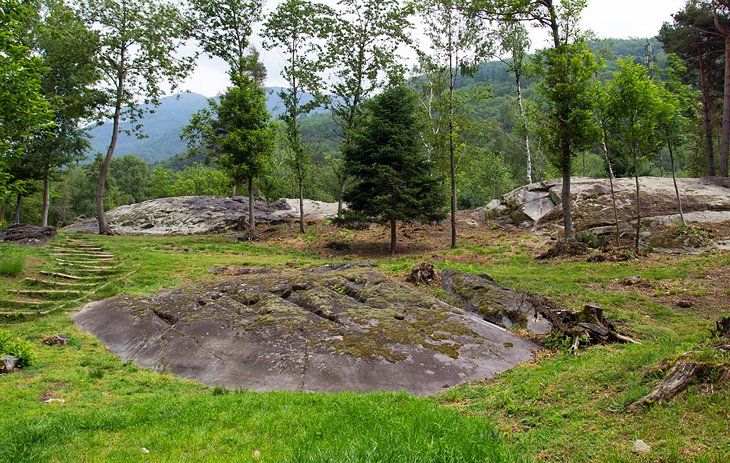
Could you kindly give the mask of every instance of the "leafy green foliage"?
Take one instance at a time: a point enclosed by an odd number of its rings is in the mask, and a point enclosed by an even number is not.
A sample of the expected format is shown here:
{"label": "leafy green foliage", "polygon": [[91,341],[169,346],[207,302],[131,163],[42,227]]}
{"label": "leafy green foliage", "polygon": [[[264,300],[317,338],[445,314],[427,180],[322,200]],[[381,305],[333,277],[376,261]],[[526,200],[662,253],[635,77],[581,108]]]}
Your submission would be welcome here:
{"label": "leafy green foliage", "polygon": [[433,221],[444,217],[442,192],[438,187],[438,177],[434,176],[433,164],[428,160],[419,136],[421,121],[418,115],[417,101],[414,92],[403,85],[386,91],[369,101],[360,130],[356,133],[352,148],[346,152],[346,168],[357,182],[344,194],[351,210],[363,215],[391,225],[391,253],[395,252],[395,231],[396,221],[411,221],[416,220]]}
{"label": "leafy green foliage", "polygon": [[10,334],[4,331],[0,331],[0,356],[5,355],[10,355],[18,358],[17,368],[23,368],[31,365],[36,358],[32,345],[28,342],[19,338],[15,338]]}
{"label": "leafy green foliage", "polygon": [[[247,74],[251,69],[251,63],[250,56],[247,50],[249,46],[254,23],[261,19],[263,3],[261,0],[190,0],[189,14],[192,18],[193,35],[201,45],[203,49],[209,56],[222,59],[228,64],[232,74],[241,77]],[[255,73],[257,82],[262,82],[265,75],[265,68],[256,66],[256,70],[263,70],[263,74]],[[258,57],[254,57],[253,63],[258,63]]]}
{"label": "leafy green foliage", "polygon": [[29,29],[38,19],[37,13],[24,2],[16,0],[3,1],[0,11],[0,198],[10,190],[23,191],[23,178],[13,177],[9,170],[12,165],[23,166],[24,143],[33,132],[50,127],[52,114],[47,101],[42,97],[41,90],[42,59],[31,52],[31,42]]}

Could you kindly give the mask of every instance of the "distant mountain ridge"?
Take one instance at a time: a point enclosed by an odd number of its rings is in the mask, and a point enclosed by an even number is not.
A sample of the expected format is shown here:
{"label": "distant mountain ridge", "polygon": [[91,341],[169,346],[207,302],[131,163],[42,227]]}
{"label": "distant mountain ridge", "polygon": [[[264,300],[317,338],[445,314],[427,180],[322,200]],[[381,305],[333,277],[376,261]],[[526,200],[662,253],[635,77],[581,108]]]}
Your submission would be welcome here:
{"label": "distant mountain ridge", "polygon": [[[194,113],[208,105],[206,97],[193,93],[185,93],[165,98],[154,112],[145,115],[143,121],[143,132],[147,137],[142,139],[120,133],[115,155],[136,154],[149,163],[162,162],[186,151],[186,145],[180,138],[180,132]],[[480,109],[481,117],[493,117],[507,132],[511,130],[508,119],[502,112],[505,106],[499,101],[514,98],[515,90],[514,79],[502,61],[492,61],[481,64],[474,75],[458,77],[457,90],[488,83],[491,89],[493,101]],[[616,59],[620,57],[633,57],[644,62],[647,42],[652,46],[654,63],[661,69],[666,63],[666,55],[660,42],[655,38],[647,39],[637,38],[633,39],[597,39],[590,44],[596,55],[604,57],[606,65],[598,77],[607,80],[617,68]],[[305,141],[311,141],[336,147],[338,142],[331,118],[322,121],[323,110],[318,114],[309,115],[303,125]],[[111,136],[111,124],[105,124],[89,130],[93,150],[90,157],[98,153],[105,153]],[[274,118],[283,112],[283,104],[278,94],[282,87],[269,87],[267,91],[267,107]],[[527,78],[524,82],[524,95],[529,97],[534,89],[535,78]],[[122,124],[122,128],[130,129],[130,124]],[[311,96],[306,96],[304,102],[311,101]]]}
{"label": "distant mountain ridge", "polygon": [[[162,99],[160,105],[152,112],[146,113],[141,121],[143,125],[142,133],[145,138],[139,138],[135,135],[126,134],[122,131],[131,129],[131,124],[122,121],[120,128],[120,132],[114,156],[121,156],[129,154],[137,155],[149,163],[160,162],[185,152],[187,148],[185,142],[179,138],[183,127],[188,124],[192,115],[198,111],[208,106],[208,98],[202,95],[194,93],[180,93]],[[112,126],[110,122],[92,128],[88,131],[92,148],[89,158],[93,158],[97,153],[106,153],[111,137]],[[278,93],[283,88],[279,87],[271,87],[266,89],[267,107],[273,118],[279,116],[283,110],[283,105]],[[304,101],[310,101],[311,96],[307,96]]]}

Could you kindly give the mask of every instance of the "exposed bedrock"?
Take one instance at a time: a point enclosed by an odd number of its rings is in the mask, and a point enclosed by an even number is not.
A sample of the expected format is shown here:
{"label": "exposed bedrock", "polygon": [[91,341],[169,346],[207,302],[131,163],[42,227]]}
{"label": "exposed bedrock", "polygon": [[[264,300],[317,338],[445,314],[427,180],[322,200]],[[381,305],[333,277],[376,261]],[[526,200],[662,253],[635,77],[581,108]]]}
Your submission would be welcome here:
{"label": "exposed bedrock", "polygon": [[[222,233],[242,230],[248,217],[248,198],[244,197],[229,198],[208,196],[190,196],[184,197],[162,198],[116,208],[106,213],[107,222],[113,231],[120,234],[151,235],[197,235]],[[299,218],[299,200],[281,199],[272,203],[256,201],[254,207],[255,220],[260,223],[272,223]],[[306,218],[327,218],[336,216],[337,204],[305,200],[304,209]],[[64,229],[66,231],[95,233],[99,231],[96,219],[81,219]]]}
{"label": "exposed bedrock", "polygon": [[[562,216],[561,196],[562,180],[548,180],[519,188],[492,202],[485,209],[486,218],[519,226],[541,227],[560,223]],[[730,181],[718,178],[698,179],[678,179],[678,186],[682,200],[687,223],[707,223],[730,221]],[[614,224],[614,215],[608,179],[572,178],[571,193],[574,223],[578,232],[592,230],[599,234],[612,232]],[[641,177],[640,181],[642,218],[649,225],[666,225],[675,223],[679,219],[674,186],[671,178]],[[636,200],[634,178],[621,178],[614,181],[620,223],[629,229],[631,223],[636,220]]]}
{"label": "exposed bedrock", "polygon": [[166,291],[152,297],[123,296],[89,304],[75,316],[76,325],[99,338],[125,361],[133,361],[142,367],[162,370],[209,384],[260,391],[277,390],[329,392],[338,391],[405,390],[418,394],[429,394],[466,381],[489,378],[531,358],[537,346],[473,314],[450,305],[417,290],[390,280],[376,270],[354,266],[350,268],[324,268],[309,272],[253,273],[219,284],[202,285]]}

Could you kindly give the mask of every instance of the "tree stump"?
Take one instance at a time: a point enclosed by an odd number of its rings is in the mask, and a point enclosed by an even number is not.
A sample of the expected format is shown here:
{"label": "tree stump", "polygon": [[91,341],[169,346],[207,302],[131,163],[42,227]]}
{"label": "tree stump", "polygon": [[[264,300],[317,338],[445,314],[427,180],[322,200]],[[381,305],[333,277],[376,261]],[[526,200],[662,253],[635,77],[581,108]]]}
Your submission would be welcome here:
{"label": "tree stump", "polygon": [[426,262],[414,266],[410,274],[407,279],[408,282],[418,285],[420,284],[425,285],[430,285],[439,281],[432,263]]}

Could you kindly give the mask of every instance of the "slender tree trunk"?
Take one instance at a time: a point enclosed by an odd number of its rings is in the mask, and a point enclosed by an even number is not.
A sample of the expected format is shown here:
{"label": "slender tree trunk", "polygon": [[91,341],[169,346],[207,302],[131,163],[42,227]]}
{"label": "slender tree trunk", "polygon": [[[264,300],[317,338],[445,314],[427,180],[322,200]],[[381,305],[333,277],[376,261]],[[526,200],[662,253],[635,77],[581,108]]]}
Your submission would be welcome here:
{"label": "slender tree trunk", "polygon": [[675,166],[673,153],[673,149],[669,128],[666,129],[667,141],[670,157],[670,161],[674,186],[677,199],[678,210],[682,224],[686,226],[686,223],[684,218],[681,198],[677,183]]}
{"label": "slender tree trunk", "polygon": [[457,198],[455,145],[454,96],[456,75],[456,71],[454,67],[453,42],[452,31],[449,29],[449,71],[450,75],[449,90],[449,143],[450,165],[451,187],[451,247],[456,249],[457,243]]}
{"label": "slender tree trunk", "polygon": [[249,219],[249,225],[251,233],[251,240],[256,239],[256,224],[254,210],[254,205],[253,182],[253,178],[249,176],[248,181]]}
{"label": "slender tree trunk", "polygon": [[706,148],[707,164],[707,175],[711,177],[715,176],[714,144],[713,137],[712,114],[712,100],[711,89],[707,77],[704,60],[698,53],[699,58],[700,72],[700,77],[702,92],[703,116]]}
{"label": "slender tree trunk", "polygon": [[42,208],[41,227],[48,227],[48,220],[50,204],[50,173],[47,169],[44,176],[43,204]]}
{"label": "slender tree trunk", "polygon": [[99,234],[109,234],[109,229],[106,220],[104,210],[104,193],[107,176],[111,161],[114,153],[118,138],[123,96],[124,77],[120,74],[118,78],[117,86],[116,103],[113,119],[112,138],[106,154],[105,160],[100,173],[100,177],[97,192],[96,202],[97,216],[99,228]]}
{"label": "slender tree trunk", "polygon": [[723,92],[723,109],[722,138],[720,154],[720,170],[719,175],[722,177],[728,177],[728,154],[730,151],[730,32],[721,24],[717,11],[717,1],[712,1],[714,23],[719,33],[724,37],[725,43],[724,85]]}
{"label": "slender tree trunk", "polygon": [[343,208],[343,203],[344,205],[343,199],[347,184],[348,177],[344,177],[340,180],[338,198],[338,203],[337,216],[338,220],[342,220]]}
{"label": "slender tree trunk", "polygon": [[300,233],[303,234],[305,233],[304,215],[304,201],[303,170],[303,166],[299,165],[298,168],[298,175],[299,195],[300,217],[299,216]]}
{"label": "slender tree trunk", "polygon": [[21,222],[22,200],[22,194],[18,192],[17,197],[17,198],[14,222],[16,224],[20,224]]}
{"label": "slender tree trunk", "polygon": [[4,223],[5,221],[5,207],[4,205],[0,205],[0,224]]}
{"label": "slender tree trunk", "polygon": [[232,185],[232,199],[236,197],[237,195],[237,183],[234,181]]}
{"label": "slender tree trunk", "polygon": [[616,236],[615,234],[616,246],[620,246],[620,237],[619,220],[617,206],[614,183],[614,174],[610,160],[607,139],[607,134],[605,129],[603,129],[602,145],[605,159],[608,171],[614,216],[615,220]]}
{"label": "slender tree trunk", "polygon": [[639,245],[641,229],[641,208],[640,191],[640,187],[638,165],[638,155],[634,150],[633,155],[635,176],[636,196],[636,202],[637,220],[635,242],[635,252],[638,257],[639,251]]}
{"label": "slender tree trunk", "polygon": [[523,132],[526,157],[526,171],[528,184],[533,184],[533,172],[530,142],[529,135],[527,132],[526,124],[524,122],[525,118],[522,92],[521,85],[521,76],[518,71],[516,75],[517,97],[518,107],[520,117],[521,125]]}
{"label": "slender tree trunk", "polygon": [[397,239],[397,223],[395,218],[391,218],[390,221],[391,236],[390,245],[390,250],[391,256],[395,256],[397,248],[396,249],[397,243],[396,245]]}
{"label": "slender tree trunk", "polygon": [[570,149],[564,141],[562,144],[562,161],[563,165],[562,172],[562,189],[561,196],[563,212],[564,231],[565,239],[568,240],[575,240],[575,235],[572,218],[571,189],[571,160]]}

